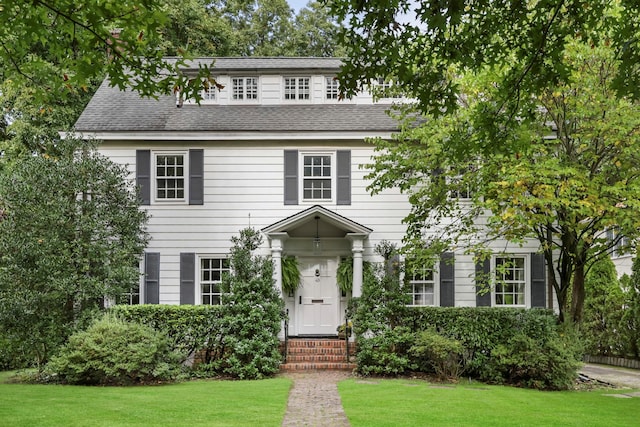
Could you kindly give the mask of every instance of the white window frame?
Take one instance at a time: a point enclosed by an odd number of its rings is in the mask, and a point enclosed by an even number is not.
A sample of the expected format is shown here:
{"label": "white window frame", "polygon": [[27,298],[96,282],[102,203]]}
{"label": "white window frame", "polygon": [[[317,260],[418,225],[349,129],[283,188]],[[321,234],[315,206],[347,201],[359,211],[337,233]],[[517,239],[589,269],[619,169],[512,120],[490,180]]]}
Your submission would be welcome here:
{"label": "white window frame", "polygon": [[404,96],[400,94],[393,95],[389,96],[387,93],[383,97],[379,94],[383,93],[394,86],[394,80],[390,80],[380,77],[371,80],[370,88],[371,94],[375,100],[375,102],[386,103],[398,101],[404,98]]}
{"label": "white window frame", "polygon": [[[154,151],[152,154],[152,176],[153,174],[152,185],[153,199],[154,203],[167,204],[184,204],[188,203],[188,198],[189,190],[188,186],[189,182],[189,155],[188,151],[168,150],[166,151]],[[182,156],[183,160],[183,166],[182,164],[183,173],[182,177],[183,181],[183,197],[179,198],[162,198],[158,197],[158,179],[163,179],[158,176],[158,157],[163,156]]]}
{"label": "white window frame", "polygon": [[339,82],[335,76],[325,76],[324,81],[324,101],[328,103],[333,103],[339,101]]}
{"label": "white window frame", "polygon": [[[223,267],[214,269],[209,267],[209,271],[220,271],[220,277],[221,279],[224,272],[230,272],[229,257],[226,255],[213,254],[215,255],[203,255],[196,257],[198,258],[196,276],[197,277],[196,284],[196,291],[195,293],[197,305],[206,305],[203,301],[204,296],[206,295],[203,291],[203,286],[218,284],[220,287],[221,281],[209,280],[207,284],[203,278],[204,274],[203,262],[207,260],[213,260],[226,261],[227,265],[227,269]],[[215,295],[219,295],[220,300],[219,304],[211,304],[210,301],[208,305],[220,305],[223,304],[222,291],[219,287],[220,292],[216,293],[212,292],[207,293],[212,297]]]}
{"label": "white window frame", "polygon": [[[493,255],[491,261],[491,268],[493,284],[491,291],[491,302],[493,307],[522,308],[530,308],[531,278],[531,262],[529,254],[510,253],[508,254],[501,254]],[[516,259],[514,258],[523,259],[523,283],[524,287],[523,292],[523,298],[524,302],[520,304],[497,304],[498,288],[502,281],[498,279],[497,274],[498,274],[497,267],[499,259]]]}
{"label": "white window frame", "polygon": [[[332,151],[328,152],[324,151],[320,151],[314,152],[300,152],[299,165],[299,199],[302,203],[315,204],[321,203],[326,204],[333,203],[336,199],[337,182],[336,169],[337,168],[336,161],[336,152]],[[326,178],[321,177],[317,178],[313,177],[305,177],[305,157],[329,157],[331,162],[330,169],[330,176]],[[324,179],[330,181],[331,198],[305,198],[305,179],[315,179]]]}
{"label": "white window frame", "polygon": [[[260,80],[258,76],[231,76],[230,79],[231,86],[230,97],[231,102],[244,103],[258,103],[260,96]],[[255,82],[255,91],[248,91],[248,82]],[[239,90],[238,82],[241,82],[241,90]]]}
{"label": "white window frame", "polygon": [[[310,103],[312,99],[312,86],[313,82],[311,76],[284,76],[282,80],[282,88],[283,94],[282,98],[285,102],[306,103]],[[306,88],[300,84],[305,78],[307,82],[306,91],[302,90]],[[290,80],[294,79],[295,83],[292,88]],[[304,97],[305,93],[308,97]],[[293,95],[293,97],[289,96]]]}
{"label": "white window frame", "polygon": [[[436,263],[432,268],[428,268],[424,267],[422,270],[431,270],[431,280],[415,279],[415,276],[407,274],[404,279],[406,293],[411,297],[411,301],[407,306],[416,307],[430,307],[434,306],[436,307],[440,306],[439,283],[439,270]],[[414,286],[428,283],[433,283],[433,290],[432,294],[433,304],[415,304],[415,295],[427,295],[429,294],[417,293],[416,294]]]}

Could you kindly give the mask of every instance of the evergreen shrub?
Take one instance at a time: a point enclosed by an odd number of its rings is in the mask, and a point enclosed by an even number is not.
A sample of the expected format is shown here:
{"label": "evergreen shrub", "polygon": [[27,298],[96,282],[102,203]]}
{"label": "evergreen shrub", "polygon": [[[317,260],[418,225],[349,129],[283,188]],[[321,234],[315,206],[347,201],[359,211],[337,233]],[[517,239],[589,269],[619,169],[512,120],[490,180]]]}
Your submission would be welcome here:
{"label": "evergreen shrub", "polygon": [[136,322],[150,327],[166,336],[170,341],[172,348],[182,354],[185,359],[192,357],[197,353],[206,364],[220,357],[221,347],[221,338],[222,306],[200,305],[162,305],[151,304],[147,305],[119,305],[111,308],[110,312],[118,318],[131,322]]}
{"label": "evergreen shrub", "polygon": [[169,340],[160,333],[148,326],[125,321],[108,314],[96,321],[84,331],[78,332],[71,335],[68,342],[61,350],[59,354],[53,357],[46,367],[46,371],[55,375],[60,382],[71,384],[94,385],[122,385],[145,384],[174,380],[180,372],[181,355],[172,350]]}

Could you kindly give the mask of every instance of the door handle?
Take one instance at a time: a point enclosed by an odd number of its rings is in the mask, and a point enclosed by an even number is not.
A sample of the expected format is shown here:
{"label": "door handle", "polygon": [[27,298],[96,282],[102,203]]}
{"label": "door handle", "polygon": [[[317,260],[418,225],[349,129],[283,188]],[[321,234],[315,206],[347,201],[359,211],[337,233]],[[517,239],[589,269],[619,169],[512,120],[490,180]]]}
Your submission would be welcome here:
{"label": "door handle", "polygon": [[301,294],[299,297],[299,304],[303,303],[302,302],[301,300],[302,300]]}

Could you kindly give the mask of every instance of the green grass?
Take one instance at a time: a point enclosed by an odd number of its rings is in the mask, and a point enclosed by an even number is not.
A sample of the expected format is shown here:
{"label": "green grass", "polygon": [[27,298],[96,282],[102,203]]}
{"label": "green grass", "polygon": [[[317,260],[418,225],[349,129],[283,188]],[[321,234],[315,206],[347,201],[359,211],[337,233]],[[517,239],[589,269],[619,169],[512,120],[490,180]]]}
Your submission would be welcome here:
{"label": "green grass", "polygon": [[95,387],[11,384],[2,383],[9,375],[4,373],[0,375],[0,426],[143,426],[280,426],[284,417],[291,380],[284,378],[276,378],[258,381],[194,381],[162,386],[114,387]]}
{"label": "green grass", "polygon": [[617,398],[604,395],[611,394],[629,393],[629,389],[625,391],[598,390],[590,391],[544,392],[524,389],[476,384],[452,386],[439,386],[420,381],[398,380],[365,380],[349,379],[338,384],[343,405],[352,427],[373,426],[540,426],[637,426],[640,419],[640,398]]}

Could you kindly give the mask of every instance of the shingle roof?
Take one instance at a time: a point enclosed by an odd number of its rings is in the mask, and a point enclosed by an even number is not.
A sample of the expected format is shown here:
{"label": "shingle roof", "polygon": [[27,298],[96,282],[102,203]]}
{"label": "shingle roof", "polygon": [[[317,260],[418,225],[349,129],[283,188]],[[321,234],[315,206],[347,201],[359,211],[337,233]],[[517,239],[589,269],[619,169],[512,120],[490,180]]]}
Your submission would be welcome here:
{"label": "shingle roof", "polygon": [[110,86],[106,80],[97,91],[76,123],[76,130],[80,132],[163,132],[206,131],[219,132],[268,131],[374,131],[391,132],[397,130],[398,124],[385,113],[390,105],[378,104],[370,105],[344,104],[254,105],[185,105],[181,108],[176,108],[175,98],[171,96],[163,96],[156,100],[142,97],[131,91],[121,91]]}
{"label": "shingle roof", "polygon": [[[187,69],[197,69],[199,64],[210,65],[213,63],[211,69],[215,71],[249,71],[253,70],[265,72],[272,70],[332,70],[337,73],[342,64],[342,60],[338,58],[310,57],[220,57],[214,58],[211,57],[207,58],[197,58],[187,62]],[[168,58],[169,63],[175,62],[175,59]]]}

